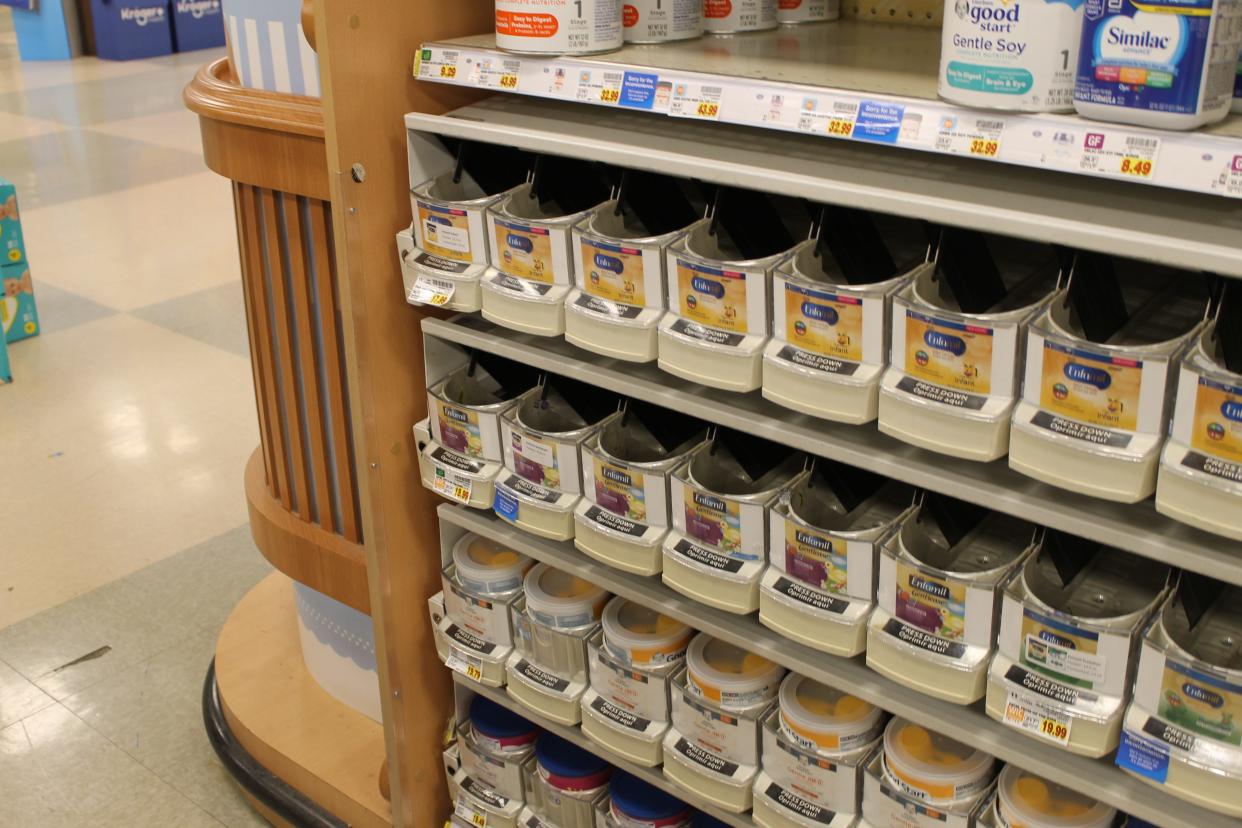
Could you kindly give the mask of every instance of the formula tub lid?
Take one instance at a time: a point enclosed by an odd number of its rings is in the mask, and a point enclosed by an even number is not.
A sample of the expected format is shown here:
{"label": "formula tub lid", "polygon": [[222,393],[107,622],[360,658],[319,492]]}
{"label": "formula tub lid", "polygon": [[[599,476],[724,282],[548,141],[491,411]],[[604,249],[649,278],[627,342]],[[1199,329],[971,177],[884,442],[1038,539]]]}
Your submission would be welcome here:
{"label": "formula tub lid", "polygon": [[618,772],[613,775],[610,785],[611,807],[630,819],[646,822],[667,824],[679,818],[689,819],[692,813],[691,808],[676,797],[649,784],[628,773]]}
{"label": "formula tub lid", "polygon": [[484,736],[496,739],[513,739],[518,737],[529,736],[532,742],[539,729],[520,715],[482,696],[476,696],[471,703],[469,717],[474,730]]}
{"label": "formula tub lid", "polygon": [[884,736],[885,761],[890,772],[900,780],[938,800],[955,799],[959,791],[972,788],[990,774],[994,761],[992,756],[942,734],[931,731],[901,718],[894,718],[886,730]]}
{"label": "formula tub lid", "polygon": [[569,621],[586,617],[587,621],[579,621],[576,625],[599,620],[608,594],[600,587],[576,576],[540,563],[528,572],[525,579],[525,592],[528,609],[542,616],[564,621],[563,626],[575,626]]}
{"label": "formula tub lid", "polygon": [[667,663],[679,659],[684,653],[694,632],[685,624],[634,602],[619,597],[611,600],[606,607],[602,618],[605,640],[612,652],[622,651],[628,655],[628,662],[639,664],[654,662]]}
{"label": "formula tub lid", "polygon": [[770,688],[772,692],[763,694],[770,698],[776,691],[784,670],[780,665],[725,641],[701,634],[691,642],[687,655],[690,678],[708,698],[718,698],[725,694],[745,695]]}
{"label": "formula tub lid", "polygon": [[798,674],[789,674],[781,685],[780,694],[781,718],[797,732],[807,731],[803,735],[817,734],[832,735],[842,735],[863,732],[874,726],[883,714],[882,710],[863,700]]}
{"label": "formula tub lid", "polygon": [[484,594],[493,594],[511,591],[521,586],[523,576],[532,566],[531,560],[503,544],[468,532],[454,545],[453,560],[457,570],[457,577],[464,587],[472,591]]}
{"label": "formula tub lid", "polygon": [[613,767],[603,759],[551,733],[544,733],[536,743],[536,756],[540,767],[555,787],[572,790],[586,790],[600,786],[607,782]]}
{"label": "formula tub lid", "polygon": [[1031,828],[1108,828],[1115,817],[1115,809],[1079,793],[1046,780],[1010,764],[1001,774],[999,785],[998,810],[1006,823]]}

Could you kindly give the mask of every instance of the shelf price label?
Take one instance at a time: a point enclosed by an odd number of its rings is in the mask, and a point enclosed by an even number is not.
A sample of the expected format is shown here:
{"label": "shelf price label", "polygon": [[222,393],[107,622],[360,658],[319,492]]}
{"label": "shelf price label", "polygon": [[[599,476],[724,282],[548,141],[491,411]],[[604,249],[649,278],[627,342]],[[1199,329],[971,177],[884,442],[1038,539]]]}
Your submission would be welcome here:
{"label": "shelf price label", "polygon": [[518,75],[514,73],[509,73],[507,74],[502,74],[499,79],[498,86],[503,89],[516,89],[518,85]]}
{"label": "shelf price label", "polygon": [[942,116],[938,124],[938,129],[935,141],[935,148],[939,151],[951,154],[978,158],[995,159],[999,157],[1006,124],[1004,120],[992,117],[977,117],[961,113],[950,113]]}
{"label": "shelf price label", "polygon": [[487,815],[479,811],[472,805],[469,802],[463,794],[459,794],[456,801],[454,811],[455,816],[464,821],[467,825],[474,826],[474,828],[486,828],[487,824]]}
{"label": "shelf price label", "polygon": [[519,59],[488,57],[478,57],[473,66],[468,80],[478,86],[490,89],[498,89],[510,91],[515,91],[519,85],[519,78],[522,64]]}
{"label": "shelf price label", "polygon": [[446,662],[447,667],[473,681],[480,682],[483,676],[477,660],[463,653],[458,648],[453,648]]}
{"label": "shelf price label", "polygon": [[694,119],[716,121],[720,117],[723,87],[716,85],[708,85],[685,81],[674,81],[672,85],[672,95],[669,110],[670,116]]}
{"label": "shelf price label", "polygon": [[854,121],[847,119],[834,117],[829,120],[827,126],[827,133],[832,136],[847,138],[852,136],[854,127]]}
{"label": "shelf price label", "polygon": [[971,155],[975,155],[993,158],[997,156],[999,152],[999,141],[980,139],[975,139],[971,141],[969,149]]}
{"label": "shelf price label", "polygon": [[443,497],[464,504],[469,504],[472,492],[472,482],[455,474],[449,473],[441,468],[437,468],[433,484],[434,490]]}
{"label": "shelf price label", "polygon": [[455,292],[455,283],[449,280],[420,275],[406,297],[409,303],[439,307],[446,305],[452,298]]}
{"label": "shelf price label", "polygon": [[432,49],[422,49],[419,53],[415,69],[415,76],[421,79],[452,81],[456,80],[458,76],[458,66],[460,53],[454,50]]}
{"label": "shelf price label", "polygon": [[1006,722],[1043,739],[1064,746],[1069,742],[1072,726],[1072,719],[1062,711],[1030,695],[1011,690],[1008,696],[1004,717]]}
{"label": "shelf price label", "polygon": [[598,103],[610,106],[616,106],[619,100],[624,77],[624,72],[592,70],[583,69],[579,72],[577,92],[576,96],[577,100],[590,103]]}
{"label": "shelf price label", "polygon": [[1080,170],[1136,180],[1150,180],[1155,173],[1161,139],[1153,137],[1121,133],[1089,132],[1085,136],[1080,163]]}
{"label": "shelf price label", "polygon": [[1152,160],[1137,157],[1128,156],[1121,158],[1120,170],[1122,174],[1140,178],[1150,178],[1154,165]]}

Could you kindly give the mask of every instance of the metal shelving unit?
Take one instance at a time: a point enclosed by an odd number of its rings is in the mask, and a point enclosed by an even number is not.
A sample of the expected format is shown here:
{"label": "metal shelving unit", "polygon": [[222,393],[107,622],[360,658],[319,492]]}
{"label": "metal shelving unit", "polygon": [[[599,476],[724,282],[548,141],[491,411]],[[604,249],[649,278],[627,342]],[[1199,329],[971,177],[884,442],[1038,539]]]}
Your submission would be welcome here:
{"label": "metal shelving unit", "polygon": [[430,361],[437,341],[491,353],[781,443],[809,453],[863,468],[913,484],[1234,584],[1242,585],[1242,544],[1185,525],[1157,513],[1151,502],[1125,505],[1082,496],[1043,484],[1011,470],[1004,459],[985,464],[956,459],[919,449],[880,433],[874,425],[854,426],[833,423],[796,413],[763,399],[760,393],[734,394],[690,383],[662,371],[654,364],[636,364],[605,358],[580,349],[559,338],[543,338],[505,329],[474,315],[461,315],[449,320],[427,319],[422,323]]}
{"label": "metal shelving unit", "polygon": [[547,719],[516,701],[503,690],[491,688],[478,684],[457,673],[453,673],[453,679],[458,687],[485,697],[519,714],[534,724],[606,760],[619,769],[637,777],[654,786],[676,796],[684,802],[735,828],[750,828],[755,824],[748,813],[739,815],[725,811],[707,802],[695,794],[680,787],[666,778],[659,768],[648,768],[635,764],[591,740],[576,726],[566,726]]}
{"label": "metal shelving unit", "polygon": [[[1020,735],[987,717],[980,704],[963,707],[942,702],[895,683],[866,668],[863,658],[848,659],[827,655],[791,641],[761,625],[755,616],[735,616],[700,604],[666,587],[659,578],[637,576],[617,571],[582,554],[570,543],[547,542],[516,529],[491,513],[444,504],[437,508],[440,521],[497,541],[532,558],[577,575],[605,587],[612,593],[651,607],[707,633],[743,647],[809,677],[855,695],[889,711],[930,728],[947,733],[1006,762],[1012,762],[1053,781],[1088,794],[1137,817],[1166,828],[1237,828],[1238,821],[1179,800],[1124,773],[1108,760],[1094,760],[1070,754],[1054,746]],[[502,703],[515,704],[503,693],[491,690],[487,694]],[[576,740],[606,757],[603,751],[576,732]],[[567,736],[565,728],[549,725],[549,729]],[[469,681],[458,677],[458,681],[475,688]]]}

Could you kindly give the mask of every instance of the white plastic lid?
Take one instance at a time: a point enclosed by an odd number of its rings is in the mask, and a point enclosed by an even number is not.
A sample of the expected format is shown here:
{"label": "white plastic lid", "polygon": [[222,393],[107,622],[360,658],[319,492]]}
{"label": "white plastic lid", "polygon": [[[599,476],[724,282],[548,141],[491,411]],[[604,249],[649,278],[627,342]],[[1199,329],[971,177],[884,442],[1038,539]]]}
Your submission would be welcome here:
{"label": "white plastic lid", "polygon": [[687,680],[700,695],[725,707],[744,708],[769,700],[777,695],[780,681],[785,671],[780,665],[727,642],[700,633],[691,643],[687,652]]}
{"label": "white plastic lid", "polygon": [[1010,828],[1109,828],[1116,815],[1115,809],[1084,795],[1042,778],[1010,764],[1001,773],[998,789],[997,808],[1003,823]]}
{"label": "white plastic lid", "polygon": [[695,631],[683,623],[634,602],[618,597],[608,603],[602,617],[604,642],[609,652],[626,663],[636,666],[657,666],[682,660]]}
{"label": "white plastic lid", "polygon": [[457,577],[462,587],[473,593],[491,595],[508,592],[521,587],[523,577],[532,564],[530,559],[497,542],[468,532],[453,547],[453,561],[456,567]]}
{"label": "white plastic lid", "polygon": [[537,621],[547,626],[562,628],[582,627],[598,621],[608,596],[603,589],[583,579],[541,563],[533,567],[524,578],[527,613]]}
{"label": "white plastic lid", "polygon": [[836,752],[853,749],[871,740],[872,734],[878,735],[877,727],[884,712],[868,702],[797,674],[789,674],[780,686],[780,727],[790,739],[803,746],[825,752]]}
{"label": "white plastic lid", "polygon": [[936,801],[951,801],[982,791],[987,785],[994,762],[992,756],[946,736],[926,729],[901,718],[894,718],[887,727],[884,736],[885,766],[890,774],[912,792]]}

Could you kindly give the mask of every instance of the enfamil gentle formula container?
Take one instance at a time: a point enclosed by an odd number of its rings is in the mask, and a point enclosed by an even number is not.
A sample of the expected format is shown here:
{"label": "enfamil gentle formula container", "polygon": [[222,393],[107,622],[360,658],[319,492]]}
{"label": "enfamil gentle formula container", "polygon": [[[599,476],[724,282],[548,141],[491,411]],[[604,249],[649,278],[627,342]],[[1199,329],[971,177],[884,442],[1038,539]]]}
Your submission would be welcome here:
{"label": "enfamil gentle formula container", "polygon": [[1212,325],[1205,329],[1181,363],[1170,439],[1164,448],[1156,493],[1156,510],[1189,524],[1237,540],[1242,540],[1242,291],[1230,286],[1226,292],[1220,312]]}
{"label": "enfamil gentle formula container", "polygon": [[574,536],[574,509],[581,498],[581,446],[620,414],[617,395],[576,381],[558,377],[547,380],[502,415],[501,429],[505,468],[495,483],[494,511],[503,519],[528,532],[555,540],[568,540]]}
{"label": "enfamil gentle formula container", "polygon": [[1117,764],[1125,770],[1188,801],[1236,817],[1242,817],[1242,800],[1238,795],[1242,779],[1242,589],[1210,582],[1198,576],[1184,576],[1182,591],[1192,588],[1199,593],[1192,601],[1179,594],[1170,599],[1149,628],[1142,649],[1132,705],[1127,712]]}
{"label": "enfamil gentle formula container", "polygon": [[1028,338],[1023,399],[1014,415],[1009,458],[1011,468],[1054,486],[1127,504],[1147,498],[1154,491],[1161,447],[1166,436],[1174,371],[1185,346],[1202,331],[1208,307],[1207,281],[1199,274],[1139,262],[1086,253],[1078,255],[1068,285],[1031,325]]}
{"label": "enfamil gentle formula container", "polygon": [[611,421],[582,446],[583,498],[575,510],[575,545],[588,555],[621,570],[643,575],[658,574],[662,569],[662,545],[671,525],[670,500],[670,476],[689,454],[706,441],[709,427],[699,420],[630,399],[621,417]]}
{"label": "enfamil gentle formula container", "polygon": [[809,477],[785,493],[769,512],[769,566],[760,583],[759,616],[762,623],[787,637],[818,650],[849,658],[865,650],[867,621],[875,604],[875,577],[878,570],[878,549],[914,510],[914,490],[909,486],[854,468],[817,458]]}
{"label": "enfamil gentle formula container", "polygon": [[428,387],[428,418],[414,426],[419,453],[419,466],[422,485],[443,497],[479,509],[490,508],[494,499],[494,482],[503,470],[504,454],[501,443],[500,417],[537,384],[538,373],[527,366],[484,353],[473,353],[468,363]]}
{"label": "enfamil gentle formula container", "polygon": [[1048,303],[1056,287],[1062,265],[1053,247],[957,229],[944,231],[938,249],[936,270],[925,270],[894,297],[889,370],[885,371],[880,390],[878,428],[888,435],[923,448],[971,460],[992,461],[1008,451],[1010,420],[1018,393],[1027,324]]}
{"label": "enfamil gentle formula container", "polygon": [[488,234],[491,247],[491,265],[482,281],[482,316],[500,325],[539,336],[557,336],[565,333],[564,302],[572,288],[576,254],[571,243],[571,229],[596,211],[608,199],[612,186],[611,171],[596,164],[548,156],[537,157],[531,181],[512,191],[488,211]]}
{"label": "enfamil gentle formula container", "polygon": [[867,666],[903,685],[956,704],[970,704],[984,696],[988,662],[995,649],[999,593],[1004,581],[1036,550],[1037,528],[1025,521],[931,493],[925,494],[917,516],[906,521],[881,550],[876,606],[868,626]]}
{"label": "enfamil gentle formula container", "polygon": [[758,609],[760,580],[766,567],[768,552],[768,511],[784,491],[806,476],[807,458],[785,447],[720,427],[712,439],[695,450],[671,476],[672,529],[663,542],[663,582],[697,601],[731,612],[745,614]]}
{"label": "enfamil gentle formula container", "polygon": [[774,280],[772,340],[764,351],[762,395],[792,410],[835,421],[857,424],[872,421],[877,415],[879,381],[888,361],[892,296],[933,264],[927,262],[930,246],[921,222],[846,208],[824,207],[817,225],[817,236],[798,246],[796,254],[777,269]]}
{"label": "enfamil gentle formula container", "polygon": [[1000,775],[989,818],[993,828],[1113,828],[1118,814],[1115,809],[1082,794],[1042,778],[1013,765],[1007,765]]}
{"label": "enfamil gentle formula container", "polygon": [[1139,641],[1143,629],[1168,594],[1172,573],[1168,566],[1109,547],[1049,530],[1037,555],[1029,559],[1004,588],[997,653],[988,672],[987,715],[1011,727],[1075,753],[1097,758],[1116,748],[1136,666]]}

